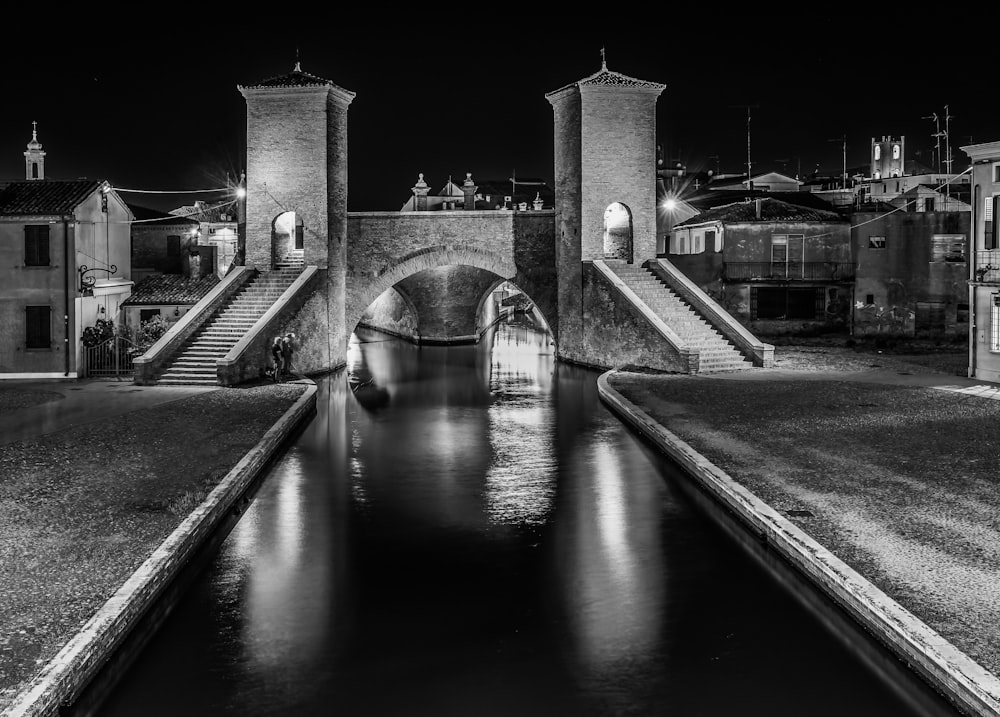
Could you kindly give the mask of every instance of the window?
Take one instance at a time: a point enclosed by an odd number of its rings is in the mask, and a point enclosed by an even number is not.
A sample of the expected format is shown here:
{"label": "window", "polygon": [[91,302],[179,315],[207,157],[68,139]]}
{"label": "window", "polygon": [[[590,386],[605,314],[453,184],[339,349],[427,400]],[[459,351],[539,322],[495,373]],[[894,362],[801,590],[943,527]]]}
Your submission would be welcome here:
{"label": "window", "polygon": [[31,169],[32,179],[38,179],[39,175],[39,167],[37,162],[32,162]]}
{"label": "window", "polygon": [[47,306],[27,306],[25,311],[26,319],[26,349],[51,349],[51,308]]}
{"label": "window", "polygon": [[151,319],[156,316],[160,316],[160,309],[140,309],[139,315],[140,325]]}
{"label": "window", "polygon": [[897,161],[900,157],[900,147],[898,144],[894,144],[892,148],[892,158]]}
{"label": "window", "polygon": [[881,250],[885,249],[886,244],[886,240],[884,236],[869,236],[868,241],[868,248],[871,250]]}
{"label": "window", "polygon": [[1000,352],[1000,294],[992,294],[991,316],[990,347],[990,352]]}
{"label": "window", "polygon": [[24,262],[26,266],[50,266],[49,243],[49,225],[45,225],[26,225],[24,229],[25,233],[25,257]]}
{"label": "window", "polygon": [[994,232],[994,227],[993,216],[997,213],[998,199],[1000,195],[985,196],[984,205],[984,249],[992,249],[997,248],[998,244],[997,238],[997,232]]}
{"label": "window", "polygon": [[936,262],[946,262],[963,263],[966,261],[965,252],[965,235],[934,235],[932,238],[932,252],[931,261]]}
{"label": "window", "polygon": [[180,235],[169,235],[167,238],[167,257],[180,257]]}
{"label": "window", "polygon": [[874,305],[875,301],[874,300],[874,294],[866,294],[865,304],[868,305]]}
{"label": "window", "polygon": [[992,183],[1000,183],[1000,162],[995,162],[992,166]]}
{"label": "window", "polygon": [[772,235],[771,257],[772,271],[784,276],[801,276],[803,269],[803,235]]}
{"label": "window", "polygon": [[935,207],[935,202],[934,198],[930,197],[926,197],[924,200],[924,207],[923,211],[928,212],[933,212]]}
{"label": "window", "polygon": [[707,230],[705,233],[705,248],[711,246],[713,251],[717,252],[721,251],[721,241],[717,239],[717,234],[715,230]]}
{"label": "window", "polygon": [[881,146],[877,144],[874,147],[874,160],[878,161],[881,157]]}

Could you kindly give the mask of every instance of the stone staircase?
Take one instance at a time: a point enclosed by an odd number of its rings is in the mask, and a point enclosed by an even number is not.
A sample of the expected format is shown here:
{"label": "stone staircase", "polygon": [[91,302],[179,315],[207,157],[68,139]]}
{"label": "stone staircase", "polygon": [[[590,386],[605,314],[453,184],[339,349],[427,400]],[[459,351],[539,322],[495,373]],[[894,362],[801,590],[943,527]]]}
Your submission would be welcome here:
{"label": "stone staircase", "polygon": [[686,345],[699,350],[700,358],[698,373],[706,373],[753,368],[753,363],[698,313],[678,294],[657,277],[650,269],[622,262],[607,262],[607,266],[658,316],[675,332]]}
{"label": "stone staircase", "polygon": [[287,256],[277,262],[274,269],[259,273],[230,298],[183,343],[157,378],[156,385],[218,385],[217,361],[223,358],[296,279],[302,272],[304,264],[300,253]]}

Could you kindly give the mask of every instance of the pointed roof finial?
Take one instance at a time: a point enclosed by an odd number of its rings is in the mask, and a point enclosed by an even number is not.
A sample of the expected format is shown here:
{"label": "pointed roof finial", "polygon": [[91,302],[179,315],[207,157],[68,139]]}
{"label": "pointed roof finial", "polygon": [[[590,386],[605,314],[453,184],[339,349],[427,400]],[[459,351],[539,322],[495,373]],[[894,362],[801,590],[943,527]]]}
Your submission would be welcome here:
{"label": "pointed roof finial", "polygon": [[300,48],[296,47],[296,60],[295,64],[294,69],[293,71],[297,72],[301,72],[301,69],[299,55],[299,49]]}
{"label": "pointed roof finial", "polygon": [[33,135],[32,139],[33,141],[37,141],[37,121],[32,121],[33,129]]}
{"label": "pointed roof finial", "polygon": [[602,46],[601,51],[600,49],[602,60],[602,70],[607,70],[606,59],[606,54],[605,47]]}

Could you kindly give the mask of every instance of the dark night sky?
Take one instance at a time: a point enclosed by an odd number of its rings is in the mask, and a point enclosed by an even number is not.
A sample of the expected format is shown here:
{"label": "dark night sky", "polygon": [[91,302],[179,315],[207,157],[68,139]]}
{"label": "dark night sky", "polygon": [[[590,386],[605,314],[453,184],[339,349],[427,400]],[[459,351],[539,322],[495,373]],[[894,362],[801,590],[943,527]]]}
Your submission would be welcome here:
{"label": "dark night sky", "polygon": [[[273,17],[250,27],[237,23],[238,12],[174,10],[155,23],[105,6],[87,6],[86,15],[47,18],[40,12],[18,19],[5,10],[6,28],[18,38],[0,47],[5,73],[0,182],[24,178],[23,155],[35,119],[45,152],[47,177],[107,179],[118,188],[169,191],[224,187],[227,172],[235,177],[244,164],[245,102],[236,88],[291,71],[298,53],[303,69],[357,93],[349,111],[349,210],[398,210],[421,171],[435,191],[452,175],[459,182],[467,171],[480,180],[535,176],[552,181],[552,109],[543,95],[598,71],[602,45],[611,70],[667,85],[657,104],[658,138],[669,161],[679,159],[692,168],[746,171],[747,105],[751,105],[750,139],[753,170],[838,174],[842,167],[841,138],[847,136],[847,167],[867,164],[871,137],[906,135],[907,157],[933,165],[934,121],[924,118],[949,106],[954,171],[968,166],[961,145],[1000,139],[1000,106],[983,73],[990,43],[972,51],[966,22],[914,17],[900,26],[890,13],[866,15],[844,4],[842,14],[824,10],[783,14],[773,7],[735,12],[713,3],[630,16],[608,8],[598,15],[577,7],[572,20],[549,21],[547,5],[491,6],[490,14],[473,18],[460,8],[419,7],[425,21],[377,23],[403,14],[383,9],[366,17]],[[125,194],[127,201],[165,209],[222,195]],[[997,23],[1000,10],[978,12],[976,22]]]}

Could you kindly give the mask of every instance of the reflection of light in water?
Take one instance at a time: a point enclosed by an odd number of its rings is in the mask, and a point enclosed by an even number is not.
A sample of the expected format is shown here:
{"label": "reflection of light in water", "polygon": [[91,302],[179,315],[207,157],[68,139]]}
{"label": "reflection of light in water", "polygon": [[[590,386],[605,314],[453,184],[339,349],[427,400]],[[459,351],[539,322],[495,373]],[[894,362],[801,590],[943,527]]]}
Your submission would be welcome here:
{"label": "reflection of light in water", "polygon": [[[246,657],[252,669],[271,671],[278,667],[286,669],[306,660],[323,649],[322,613],[312,613],[288,609],[303,599],[300,587],[303,573],[329,570],[326,566],[306,559],[307,542],[303,530],[307,520],[302,488],[304,473],[300,454],[290,452],[284,459],[272,511],[266,514],[273,520],[265,524],[260,519],[262,512],[252,508],[237,525],[230,539],[240,563],[254,566],[247,574],[242,642],[246,647]],[[323,595],[313,594],[309,598],[323,600]]]}
{"label": "reflection of light in water", "polygon": [[550,406],[543,407],[536,396],[550,390],[553,371],[551,350],[548,345],[548,335],[514,325],[504,325],[498,328],[493,346],[491,388],[494,398],[489,410],[489,426],[492,457],[486,479],[487,511],[492,522],[511,524],[542,524],[549,514],[555,492],[555,477],[552,427],[555,423]]}
{"label": "reflection of light in water", "polygon": [[[649,658],[657,643],[661,616],[663,568],[657,540],[659,500],[645,483],[628,483],[628,462],[603,435],[595,434],[595,444],[577,458],[581,464],[571,472],[582,482],[574,490],[581,492],[575,507],[586,511],[592,505],[593,515],[579,514],[575,523],[579,532],[573,536],[570,569],[574,574],[570,583],[575,587],[566,597],[581,660],[595,678],[613,680],[615,675],[631,669],[639,661]],[[581,494],[589,491],[595,495],[593,501]]]}

